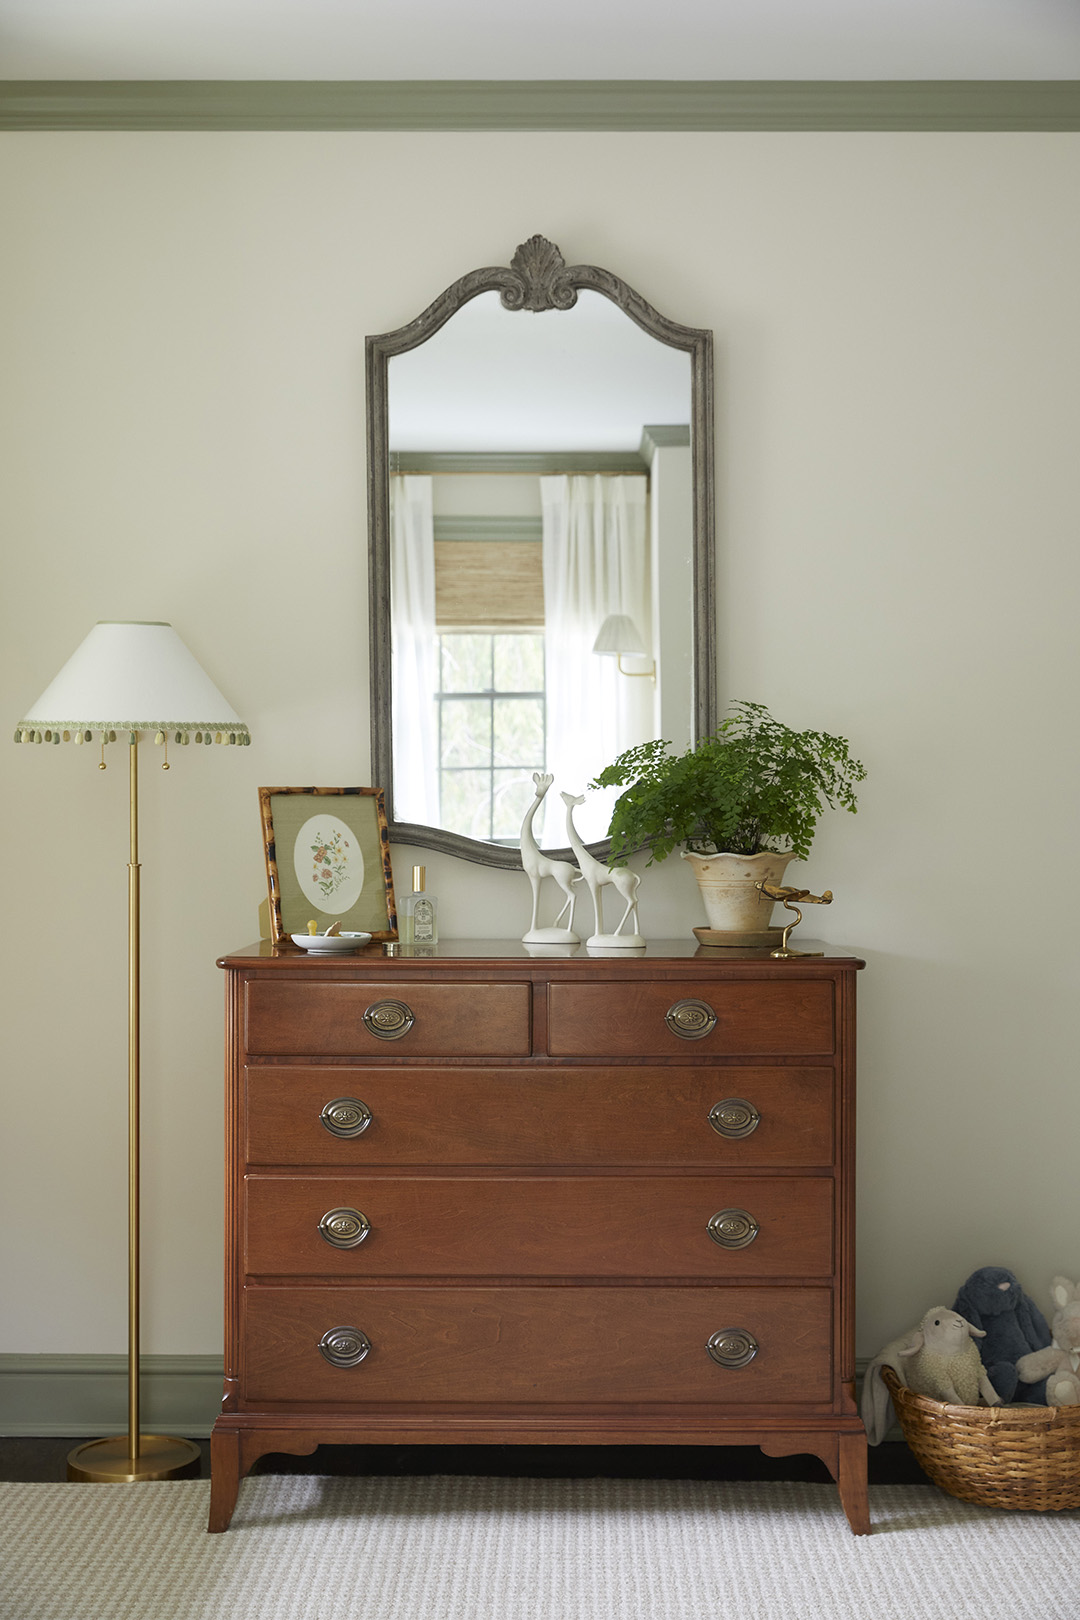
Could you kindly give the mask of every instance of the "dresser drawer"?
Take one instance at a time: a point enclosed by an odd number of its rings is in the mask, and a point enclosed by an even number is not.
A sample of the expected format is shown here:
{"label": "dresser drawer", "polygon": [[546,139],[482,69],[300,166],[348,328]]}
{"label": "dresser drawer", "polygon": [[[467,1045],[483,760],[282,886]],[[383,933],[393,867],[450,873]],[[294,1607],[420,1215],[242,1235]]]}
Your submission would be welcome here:
{"label": "dresser drawer", "polygon": [[[825,1403],[832,1397],[831,1294],[827,1289],[791,1288],[384,1288],[245,1289],[241,1356],[245,1397],[253,1403],[298,1400],[337,1408],[369,1403],[719,1403],[725,1406],[761,1403]],[[713,1336],[717,1353],[730,1358],[757,1348],[745,1366],[720,1366],[706,1348]],[[371,1345],[357,1365],[334,1365],[326,1356],[354,1354]]]}
{"label": "dresser drawer", "polygon": [[319,1165],[354,1168],[376,1165],[517,1165],[674,1164],[736,1168],[826,1166],[833,1162],[834,1074],[831,1069],[806,1067],[616,1067],[469,1069],[249,1065],[244,1072],[244,1152],[249,1165]]}
{"label": "dresser drawer", "polygon": [[555,1056],[655,1056],[706,1057],[712,1055],[782,1056],[828,1055],[835,1049],[833,987],[829,980],[793,979],[778,980],[637,982],[627,981],[591,984],[553,983],[549,989],[549,1052]]}
{"label": "dresser drawer", "polygon": [[362,982],[308,977],[302,980],[248,982],[244,990],[244,1043],[249,1054],[271,1056],[369,1056],[380,1057],[527,1056],[531,1050],[530,987],[526,982],[496,983]]}
{"label": "dresser drawer", "polygon": [[347,1178],[256,1176],[247,1177],[245,1271],[258,1276],[399,1277],[503,1276],[508,1277],[829,1277],[833,1267],[833,1188],[828,1176],[632,1175],[615,1176],[372,1176]]}

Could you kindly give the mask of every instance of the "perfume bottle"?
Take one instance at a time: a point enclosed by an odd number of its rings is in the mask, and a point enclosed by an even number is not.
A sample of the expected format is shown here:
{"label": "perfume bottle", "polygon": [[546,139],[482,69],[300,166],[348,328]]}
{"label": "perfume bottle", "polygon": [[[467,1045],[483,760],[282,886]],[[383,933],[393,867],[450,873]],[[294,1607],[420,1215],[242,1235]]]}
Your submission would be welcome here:
{"label": "perfume bottle", "polygon": [[437,898],[425,891],[426,867],[417,864],[413,869],[413,893],[405,897],[401,903],[400,932],[401,943],[409,945],[435,945],[438,939],[437,920]]}

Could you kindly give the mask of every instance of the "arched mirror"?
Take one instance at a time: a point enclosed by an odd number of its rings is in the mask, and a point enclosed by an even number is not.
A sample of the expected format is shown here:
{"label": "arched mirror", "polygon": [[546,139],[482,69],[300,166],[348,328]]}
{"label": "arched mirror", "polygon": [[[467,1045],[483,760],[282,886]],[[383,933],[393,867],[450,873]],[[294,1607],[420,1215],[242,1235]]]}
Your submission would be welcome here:
{"label": "arched mirror", "polygon": [[538,236],[519,247],[509,266],[479,269],[458,280],[408,326],[367,339],[372,782],[385,790],[391,840],[447,851],[487,865],[517,867],[519,825],[534,796],[534,772],[552,773],[556,781],[534,824],[541,848],[565,854],[567,841],[561,791],[586,796],[574,819],[594,850],[603,844],[611,803],[586,785],[622,749],[661,735],[680,748],[715,728],[711,333],[669,321],[617,276],[593,265],[567,266],[556,246]]}

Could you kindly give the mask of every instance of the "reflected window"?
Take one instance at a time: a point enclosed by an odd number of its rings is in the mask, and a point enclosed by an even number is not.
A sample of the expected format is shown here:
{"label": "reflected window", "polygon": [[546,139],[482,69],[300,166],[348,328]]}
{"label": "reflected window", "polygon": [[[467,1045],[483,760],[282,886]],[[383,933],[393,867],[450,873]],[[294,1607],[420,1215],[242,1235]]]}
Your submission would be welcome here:
{"label": "reflected window", "polygon": [[442,632],[438,635],[437,744],[440,826],[471,838],[512,845],[517,842],[522,819],[534,796],[533,772],[544,771],[546,755],[546,720],[543,630],[520,631],[476,630]]}

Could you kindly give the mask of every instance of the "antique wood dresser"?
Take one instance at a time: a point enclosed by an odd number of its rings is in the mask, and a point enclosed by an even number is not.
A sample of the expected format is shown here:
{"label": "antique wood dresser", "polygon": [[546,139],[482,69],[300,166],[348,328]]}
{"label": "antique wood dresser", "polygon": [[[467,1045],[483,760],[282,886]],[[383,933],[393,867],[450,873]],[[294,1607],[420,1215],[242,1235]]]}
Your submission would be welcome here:
{"label": "antique wood dresser", "polygon": [[853,1532],[868,1531],[865,1433],[853,1399],[853,1201],[855,976],[862,963],[846,952],[786,961],[700,949],[691,941],[651,943],[644,953],[537,955],[518,943],[463,941],[408,955],[376,944],[351,957],[318,958],[266,943],[225,959],[228,1016],[226,1370],[223,1409],[213,1431],[210,1530],[228,1528],[241,1479],[264,1452],[310,1453],[319,1443],[754,1444],[770,1454],[815,1453],[829,1466]]}

